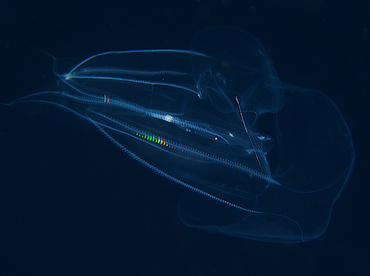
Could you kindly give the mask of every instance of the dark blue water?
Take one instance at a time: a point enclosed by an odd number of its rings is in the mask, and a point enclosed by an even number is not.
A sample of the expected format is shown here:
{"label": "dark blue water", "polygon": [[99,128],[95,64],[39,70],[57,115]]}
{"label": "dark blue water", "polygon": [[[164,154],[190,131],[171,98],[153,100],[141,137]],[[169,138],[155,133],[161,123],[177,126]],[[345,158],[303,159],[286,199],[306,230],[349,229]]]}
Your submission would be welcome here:
{"label": "dark blue water", "polygon": [[82,60],[96,53],[112,50],[163,48],[188,48],[191,37],[200,29],[214,25],[228,25],[246,30],[262,41],[269,51],[279,76],[283,81],[321,90],[338,105],[352,132],[356,153],[355,169],[349,184],[334,208],[328,230],[320,239],[307,243],[292,245],[264,243],[218,235],[188,228],[179,221],[177,210],[178,200],[185,190],[156,175],[134,162],[98,133],[68,127],[45,118],[19,112],[0,105],[0,275],[239,275],[363,275],[369,271],[369,189],[367,173],[369,154],[368,131],[370,80],[370,5],[363,1],[240,1],[169,1],[118,1],[93,3],[89,1],[52,2],[48,1],[2,1],[0,5],[0,102],[8,102],[22,96],[39,91],[54,88],[52,58],[13,37],[17,37],[58,57],[72,57]]}

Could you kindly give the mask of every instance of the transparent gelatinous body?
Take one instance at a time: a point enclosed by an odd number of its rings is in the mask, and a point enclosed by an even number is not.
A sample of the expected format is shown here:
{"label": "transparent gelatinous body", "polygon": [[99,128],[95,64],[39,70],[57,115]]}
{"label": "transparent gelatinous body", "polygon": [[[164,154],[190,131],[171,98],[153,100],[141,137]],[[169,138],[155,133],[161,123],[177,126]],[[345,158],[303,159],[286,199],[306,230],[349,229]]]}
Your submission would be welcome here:
{"label": "transparent gelatinous body", "polygon": [[[262,44],[250,34],[241,30],[225,27],[213,27],[200,31],[192,40],[190,50],[162,50],[107,52],[93,56],[80,63],[70,66],[71,60],[55,59],[54,72],[58,79],[59,91],[46,91],[27,96],[14,101],[10,105],[24,110],[43,107],[44,114],[53,114],[57,120],[66,119],[66,123],[75,124],[79,118],[93,125],[115,144],[134,159],[163,176],[191,190],[181,200],[179,206],[180,217],[186,225],[233,236],[263,241],[292,243],[308,241],[319,237],[327,228],[333,206],[346,185],[353,166],[354,156],[351,134],[340,112],[333,102],[320,91],[302,88],[281,82],[278,78],[268,54]],[[77,117],[61,115],[63,110]]]}

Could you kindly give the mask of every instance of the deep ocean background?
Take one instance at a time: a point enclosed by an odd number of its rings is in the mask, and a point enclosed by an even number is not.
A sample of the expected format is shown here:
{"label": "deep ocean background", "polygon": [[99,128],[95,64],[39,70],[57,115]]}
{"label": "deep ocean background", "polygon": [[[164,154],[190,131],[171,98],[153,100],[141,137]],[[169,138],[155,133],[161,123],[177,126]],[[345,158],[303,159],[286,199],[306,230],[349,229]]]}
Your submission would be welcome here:
{"label": "deep ocean background", "polygon": [[265,243],[219,235],[188,228],[181,223],[177,211],[178,200],[185,190],[153,173],[132,160],[100,134],[66,126],[47,119],[12,110],[6,106],[0,105],[0,275],[307,275],[368,275],[370,270],[369,209],[370,184],[366,171],[369,167],[370,49],[370,0],[345,1],[323,0],[212,0],[62,1],[16,1],[2,0],[0,6],[0,102],[6,103],[19,97],[53,87],[52,58],[26,44],[32,44],[58,57],[72,57],[82,60],[96,53],[113,50],[168,48],[188,49],[191,37],[202,28],[215,25],[233,26],[246,30],[261,40],[269,51],[277,72],[282,81],[323,91],[337,104],[352,131],[356,154],[355,170],[345,191],[334,207],[330,224],[324,236],[312,242],[290,245]]}

